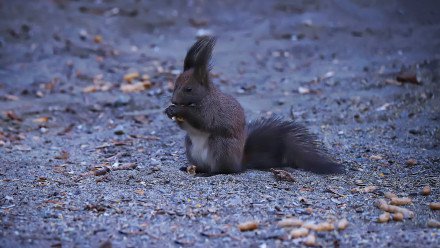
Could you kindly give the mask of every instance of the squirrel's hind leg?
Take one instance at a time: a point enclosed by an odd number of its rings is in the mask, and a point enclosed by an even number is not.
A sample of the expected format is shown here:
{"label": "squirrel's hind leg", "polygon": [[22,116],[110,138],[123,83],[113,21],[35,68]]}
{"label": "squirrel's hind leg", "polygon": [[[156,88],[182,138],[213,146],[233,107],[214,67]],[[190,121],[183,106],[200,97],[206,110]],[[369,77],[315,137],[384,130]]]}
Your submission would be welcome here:
{"label": "squirrel's hind leg", "polygon": [[222,174],[237,173],[243,171],[242,161],[242,157],[244,146],[244,142],[234,138],[215,138],[211,139],[209,145],[212,152],[212,156],[210,159],[211,174]]}

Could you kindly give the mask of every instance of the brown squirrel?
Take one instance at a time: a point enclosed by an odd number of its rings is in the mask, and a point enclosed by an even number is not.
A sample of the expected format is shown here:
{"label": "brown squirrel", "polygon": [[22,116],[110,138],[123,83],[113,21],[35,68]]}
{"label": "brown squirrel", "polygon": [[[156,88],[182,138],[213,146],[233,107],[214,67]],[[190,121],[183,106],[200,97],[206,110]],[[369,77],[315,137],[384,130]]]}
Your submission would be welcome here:
{"label": "brown squirrel", "polygon": [[246,125],[244,110],[236,99],[220,91],[212,82],[209,75],[211,67],[210,63],[212,51],[215,44],[215,37],[205,37],[198,40],[188,51],[184,61],[183,73],[179,75],[176,81],[172,98],[172,105],[165,109],[165,113],[179,125],[187,134],[185,139],[186,155],[190,163],[196,166],[196,173],[218,174],[223,173],[238,173],[248,168],[261,169],[268,169],[274,167],[296,167],[318,173],[338,173],[343,172],[343,166],[329,158],[327,151],[321,146],[314,135],[310,134],[306,128],[292,121],[284,121],[278,118],[260,119]]}

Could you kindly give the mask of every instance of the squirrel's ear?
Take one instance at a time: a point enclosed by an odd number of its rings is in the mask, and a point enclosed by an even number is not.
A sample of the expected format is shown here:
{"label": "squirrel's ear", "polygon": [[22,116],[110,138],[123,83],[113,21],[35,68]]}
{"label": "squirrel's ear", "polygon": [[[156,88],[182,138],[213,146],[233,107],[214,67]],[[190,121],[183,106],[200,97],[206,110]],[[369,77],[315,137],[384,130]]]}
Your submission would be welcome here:
{"label": "squirrel's ear", "polygon": [[184,61],[184,72],[190,69],[194,69],[194,77],[198,80],[203,84],[209,84],[209,72],[211,68],[210,62],[213,48],[215,44],[216,39],[213,37],[203,37],[196,42],[188,51]]}

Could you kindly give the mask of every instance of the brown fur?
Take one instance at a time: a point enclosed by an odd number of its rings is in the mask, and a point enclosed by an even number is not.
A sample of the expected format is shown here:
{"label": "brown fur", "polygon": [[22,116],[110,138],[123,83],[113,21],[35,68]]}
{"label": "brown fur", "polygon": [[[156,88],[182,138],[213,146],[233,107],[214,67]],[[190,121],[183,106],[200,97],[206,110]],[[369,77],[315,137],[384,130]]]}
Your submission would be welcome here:
{"label": "brown fur", "polygon": [[186,154],[189,162],[197,166],[197,171],[211,174],[240,172],[247,168],[265,169],[272,167],[288,166],[301,168],[319,173],[330,173],[342,171],[342,167],[328,158],[326,150],[320,147],[315,137],[309,133],[305,128],[293,122],[285,122],[275,118],[264,120],[257,120],[246,127],[245,116],[243,109],[236,99],[220,91],[209,79],[210,60],[215,41],[213,37],[205,37],[196,42],[189,50],[186,56],[184,64],[184,72],[177,78],[172,98],[173,105],[169,106],[165,111],[170,118],[177,117],[177,124],[188,133],[185,139]]}

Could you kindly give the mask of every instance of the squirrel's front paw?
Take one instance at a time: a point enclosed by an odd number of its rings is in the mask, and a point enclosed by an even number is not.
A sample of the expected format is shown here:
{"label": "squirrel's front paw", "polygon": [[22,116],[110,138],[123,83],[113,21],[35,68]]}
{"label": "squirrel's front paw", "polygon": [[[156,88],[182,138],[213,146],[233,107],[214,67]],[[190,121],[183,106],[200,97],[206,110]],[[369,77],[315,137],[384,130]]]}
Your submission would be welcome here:
{"label": "squirrel's front paw", "polygon": [[179,116],[179,107],[176,105],[172,105],[167,108],[166,108],[165,112],[170,119],[180,122],[183,122],[184,120],[183,118]]}
{"label": "squirrel's front paw", "polygon": [[171,119],[176,116],[177,112],[177,106],[175,105],[171,105],[165,109],[165,114]]}
{"label": "squirrel's front paw", "polygon": [[173,119],[171,118],[176,117],[178,110],[176,105],[170,105],[169,107],[165,109],[165,114],[169,117],[167,118]]}

